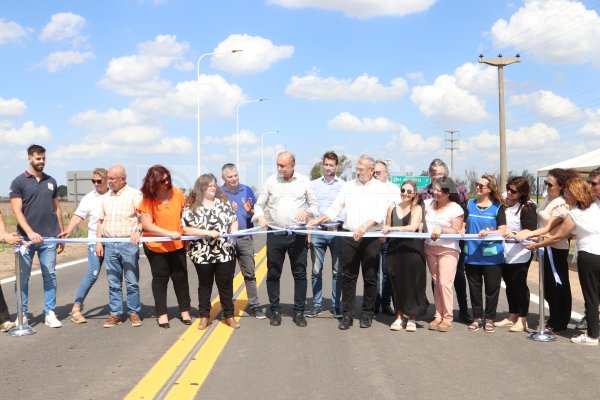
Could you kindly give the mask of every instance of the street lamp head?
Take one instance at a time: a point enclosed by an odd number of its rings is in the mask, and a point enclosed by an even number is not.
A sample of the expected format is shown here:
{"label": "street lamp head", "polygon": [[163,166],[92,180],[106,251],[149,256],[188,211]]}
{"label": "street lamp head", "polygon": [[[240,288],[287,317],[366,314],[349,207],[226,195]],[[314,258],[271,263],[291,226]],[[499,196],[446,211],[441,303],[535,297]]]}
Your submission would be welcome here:
{"label": "street lamp head", "polygon": [[232,53],[241,52],[244,50],[242,49],[235,49],[230,52]]}
{"label": "street lamp head", "polygon": [[502,58],[504,56],[501,54],[502,53],[498,54],[498,58]]}
{"label": "street lamp head", "polygon": [[259,98],[261,99],[257,99],[262,102],[263,101],[269,100],[266,98]]}
{"label": "street lamp head", "polygon": [[516,58],[520,58],[520,54],[516,54],[515,58],[516,56]]}
{"label": "street lamp head", "polygon": [[483,54],[480,54],[479,57],[481,59],[484,57]]}

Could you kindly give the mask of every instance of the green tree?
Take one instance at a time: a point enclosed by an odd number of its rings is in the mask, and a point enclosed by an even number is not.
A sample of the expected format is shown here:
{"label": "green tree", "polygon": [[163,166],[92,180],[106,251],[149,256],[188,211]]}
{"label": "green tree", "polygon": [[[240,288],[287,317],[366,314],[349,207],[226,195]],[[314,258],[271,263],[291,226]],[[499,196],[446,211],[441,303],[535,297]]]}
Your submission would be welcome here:
{"label": "green tree", "polygon": [[60,200],[62,201],[66,200],[68,193],[67,186],[63,185],[59,185],[57,189],[57,193]]}

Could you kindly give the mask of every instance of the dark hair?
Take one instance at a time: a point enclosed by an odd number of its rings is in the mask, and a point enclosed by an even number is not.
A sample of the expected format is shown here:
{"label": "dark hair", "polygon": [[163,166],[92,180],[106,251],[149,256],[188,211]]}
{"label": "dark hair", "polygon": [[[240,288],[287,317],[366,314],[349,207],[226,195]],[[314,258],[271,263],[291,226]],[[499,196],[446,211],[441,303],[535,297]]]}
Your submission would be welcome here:
{"label": "dark hair", "polygon": [[32,156],[35,153],[42,154],[46,153],[46,149],[43,146],[35,144],[31,144],[27,149],[28,156]]}
{"label": "dark hair", "polygon": [[432,160],[428,168],[428,171],[431,171],[432,167],[438,167],[440,166],[444,168],[445,172],[445,176],[448,176],[449,174],[449,169],[446,163],[442,160],[438,158],[436,158]]}
{"label": "dark hair", "polygon": [[172,181],[170,171],[165,167],[161,165],[155,165],[149,168],[143,180],[141,191],[144,197],[151,199],[157,199],[158,188],[163,177],[166,173],[169,183],[168,188],[172,188]]}
{"label": "dark hair", "polygon": [[589,174],[589,178],[593,178],[600,175],[600,167],[592,170]]}
{"label": "dark hair", "polygon": [[455,183],[451,178],[447,177],[443,177],[435,180],[432,186],[439,185],[443,193],[449,194],[449,199],[455,203],[460,204],[460,198],[458,194],[457,187]]}
{"label": "dark hair", "polygon": [[569,191],[570,195],[576,200],[576,207],[582,210],[588,209],[593,202],[595,201],[596,197],[593,192],[589,184],[583,179],[579,177],[575,177],[568,180],[565,185],[565,189]]}
{"label": "dark hair", "polygon": [[518,193],[519,193],[519,197],[518,201],[520,205],[517,212],[518,212],[524,207],[534,206],[530,201],[530,188],[529,181],[525,177],[521,176],[516,177],[511,177],[508,181],[506,185],[506,189],[508,190],[509,186],[515,186]]}
{"label": "dark hair", "polygon": [[[208,174],[204,174],[198,177],[191,192],[187,197],[185,201],[185,205],[192,210],[197,209],[202,203],[204,196],[204,194],[210,183],[214,182],[216,185],[217,179],[213,174],[209,173]],[[217,198],[223,202],[227,202],[228,198],[221,188],[217,184],[215,198]]]}
{"label": "dark hair", "polygon": [[329,151],[325,153],[322,158],[322,162],[326,161],[324,160],[327,159],[334,160],[336,165],[339,163],[339,159],[336,153],[332,151]]}
{"label": "dark hair", "polygon": [[564,193],[564,189],[567,181],[573,178],[579,177],[579,173],[574,169],[569,169],[555,168],[548,171],[548,176],[552,176],[555,178],[558,185],[561,188],[560,193],[561,197]]}

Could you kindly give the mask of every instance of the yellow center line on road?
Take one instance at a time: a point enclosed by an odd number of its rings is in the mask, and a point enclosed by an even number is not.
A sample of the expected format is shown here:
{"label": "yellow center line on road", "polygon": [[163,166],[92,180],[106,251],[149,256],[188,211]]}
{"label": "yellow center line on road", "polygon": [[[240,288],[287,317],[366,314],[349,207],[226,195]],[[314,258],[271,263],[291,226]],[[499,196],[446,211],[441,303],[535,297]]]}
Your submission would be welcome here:
{"label": "yellow center line on road", "polygon": [[[231,332],[234,330],[220,323],[211,333],[210,330],[199,331],[196,324],[189,327],[165,353],[151,369],[126,396],[125,399],[154,399],[169,380],[183,365],[186,358],[207,332],[211,339],[215,331],[225,328]],[[266,253],[266,247],[264,247],[255,255],[255,262],[258,267],[256,273],[257,287],[264,277],[266,269],[266,261],[260,267],[259,264],[265,257]],[[211,320],[221,311],[221,307],[218,295],[211,304]],[[236,275],[233,284],[233,292],[236,293],[244,283],[243,276],[241,272]],[[245,304],[241,309],[243,299],[247,302],[246,293],[244,289],[235,303],[239,315],[240,311],[246,308]],[[214,361],[210,364],[212,368]]]}

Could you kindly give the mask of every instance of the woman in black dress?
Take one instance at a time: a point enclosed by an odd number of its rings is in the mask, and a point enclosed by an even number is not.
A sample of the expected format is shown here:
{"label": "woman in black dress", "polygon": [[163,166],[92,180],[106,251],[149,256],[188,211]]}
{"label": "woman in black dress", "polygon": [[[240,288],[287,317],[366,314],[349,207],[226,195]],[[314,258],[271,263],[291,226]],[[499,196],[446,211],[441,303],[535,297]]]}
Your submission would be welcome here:
{"label": "woman in black dress", "polygon": [[[409,332],[417,331],[415,318],[426,313],[428,303],[425,292],[426,288],[426,266],[422,239],[413,238],[389,238],[387,259],[388,271],[392,287],[393,298],[397,319],[390,327],[391,330],[400,330],[404,328]],[[405,181],[401,187],[401,202],[389,208],[383,233],[394,232],[418,232],[422,219],[422,208],[418,204],[417,188],[414,181]]]}

